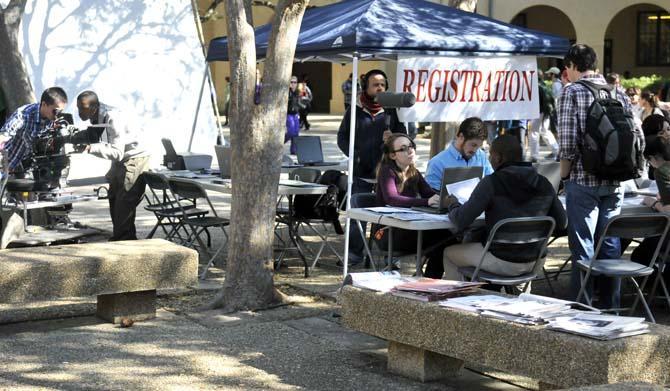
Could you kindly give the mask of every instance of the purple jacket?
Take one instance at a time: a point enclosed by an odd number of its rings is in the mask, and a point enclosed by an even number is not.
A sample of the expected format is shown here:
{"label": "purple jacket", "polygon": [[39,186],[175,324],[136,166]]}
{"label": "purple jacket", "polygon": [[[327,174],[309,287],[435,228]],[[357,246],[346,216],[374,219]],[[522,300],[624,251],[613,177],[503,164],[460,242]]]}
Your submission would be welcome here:
{"label": "purple jacket", "polygon": [[411,186],[406,186],[402,192],[398,192],[397,176],[391,167],[384,165],[381,169],[377,179],[377,189],[376,191],[377,203],[382,206],[387,205],[399,207],[424,206],[428,206],[428,199],[437,193],[428,185],[423,176],[419,173],[416,189]]}

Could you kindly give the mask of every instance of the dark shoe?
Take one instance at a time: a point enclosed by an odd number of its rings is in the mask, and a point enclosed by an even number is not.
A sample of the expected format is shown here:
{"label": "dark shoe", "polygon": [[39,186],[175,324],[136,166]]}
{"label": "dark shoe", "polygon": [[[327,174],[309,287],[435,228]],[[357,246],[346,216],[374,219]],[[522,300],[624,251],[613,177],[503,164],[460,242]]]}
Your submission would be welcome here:
{"label": "dark shoe", "polygon": [[[348,265],[349,267],[353,267],[363,263],[364,259],[364,257],[354,253],[350,253],[349,256]],[[339,267],[343,267],[344,266],[343,261],[339,260],[338,261],[336,265]]]}
{"label": "dark shoe", "polygon": [[384,263],[390,270],[400,270],[400,260],[397,258],[392,258],[389,266],[388,258],[386,257],[385,256]]}

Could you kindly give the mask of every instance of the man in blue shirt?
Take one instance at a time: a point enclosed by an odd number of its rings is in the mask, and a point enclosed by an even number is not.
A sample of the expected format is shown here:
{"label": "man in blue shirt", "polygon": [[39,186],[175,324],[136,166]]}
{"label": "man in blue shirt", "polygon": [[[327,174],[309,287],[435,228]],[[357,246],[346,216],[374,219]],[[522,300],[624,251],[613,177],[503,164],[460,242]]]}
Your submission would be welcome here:
{"label": "man in blue shirt", "polygon": [[487,137],[487,128],[483,121],[477,117],[471,117],[464,120],[460,125],[454,141],[449,145],[447,149],[433,157],[429,162],[426,176],[426,180],[431,187],[439,192],[443,174],[444,168],[461,167],[483,167],[483,174],[486,175],[493,173],[493,169],[490,164],[485,153],[481,148],[484,141]]}

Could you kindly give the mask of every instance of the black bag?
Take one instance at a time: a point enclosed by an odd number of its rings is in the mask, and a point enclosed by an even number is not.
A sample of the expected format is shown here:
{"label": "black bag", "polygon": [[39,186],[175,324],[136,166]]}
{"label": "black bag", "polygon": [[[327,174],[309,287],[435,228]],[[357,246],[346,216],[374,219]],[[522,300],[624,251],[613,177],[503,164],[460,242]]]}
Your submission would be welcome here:
{"label": "black bag", "polygon": [[340,179],[344,174],[338,171],[332,170],[328,170],[318,178],[317,183],[328,185],[328,189],[326,193],[321,195],[297,195],[294,199],[294,217],[299,220],[302,219],[306,220],[315,219],[322,220],[333,223],[336,233],[343,234],[344,232],[339,221],[339,206],[345,196],[346,190],[342,191],[338,186]]}
{"label": "black bag", "polygon": [[586,127],[580,149],[584,170],[600,179],[623,181],[640,177],[644,166],[641,135],[635,129],[633,115],[616,97],[616,91],[612,86],[596,84],[581,80],[577,82],[587,88],[594,95],[594,101],[587,110]]}

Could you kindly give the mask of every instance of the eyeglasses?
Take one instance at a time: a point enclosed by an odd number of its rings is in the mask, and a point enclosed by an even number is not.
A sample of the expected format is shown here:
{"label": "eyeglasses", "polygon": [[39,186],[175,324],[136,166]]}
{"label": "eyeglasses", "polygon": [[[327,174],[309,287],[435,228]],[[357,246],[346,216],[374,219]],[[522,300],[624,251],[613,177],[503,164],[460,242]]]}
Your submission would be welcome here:
{"label": "eyeglasses", "polygon": [[396,150],[394,150],[391,152],[397,153],[401,152],[405,153],[409,152],[410,149],[414,151],[416,151],[416,145],[414,144],[410,144],[412,145],[406,145]]}
{"label": "eyeglasses", "polygon": [[290,81],[290,84],[297,84],[297,81]]}

